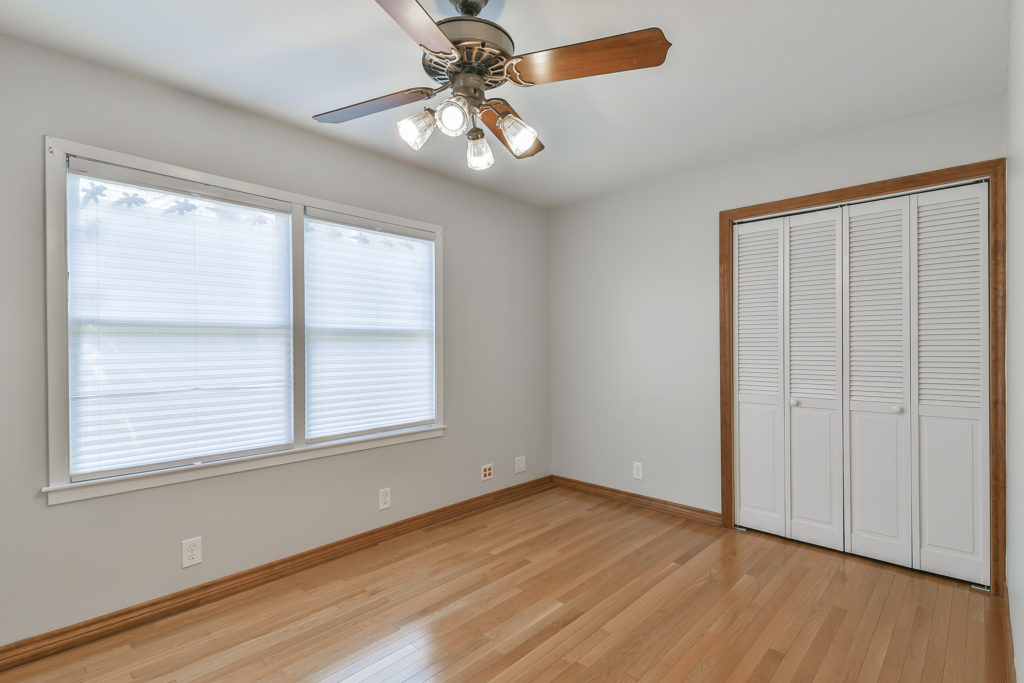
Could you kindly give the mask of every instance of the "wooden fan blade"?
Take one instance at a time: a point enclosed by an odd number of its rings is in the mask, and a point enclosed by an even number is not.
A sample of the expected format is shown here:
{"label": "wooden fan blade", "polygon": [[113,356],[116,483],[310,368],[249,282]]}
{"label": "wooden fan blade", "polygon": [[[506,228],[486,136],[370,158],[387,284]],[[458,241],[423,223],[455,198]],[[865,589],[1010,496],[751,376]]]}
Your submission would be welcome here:
{"label": "wooden fan blade", "polygon": [[509,80],[518,85],[534,85],[657,66],[664,62],[670,45],[660,28],[650,28],[633,32],[527,54],[520,57],[508,69]]}
{"label": "wooden fan blade", "polygon": [[426,99],[434,95],[435,91],[429,88],[413,88],[383,96],[316,115],[312,118],[323,123],[340,123],[383,111],[407,104]]}
{"label": "wooden fan blade", "polygon": [[425,50],[434,53],[449,54],[454,52],[455,47],[430,16],[416,0],[377,0],[379,5]]}
{"label": "wooden fan blade", "polygon": [[503,100],[489,100],[486,107],[482,107],[480,111],[480,118],[495,137],[515,156],[520,159],[532,156],[543,150],[544,146],[539,139],[523,154],[517,156],[511,149],[503,132],[498,126],[498,122],[501,116],[508,114],[518,115],[510,105]]}

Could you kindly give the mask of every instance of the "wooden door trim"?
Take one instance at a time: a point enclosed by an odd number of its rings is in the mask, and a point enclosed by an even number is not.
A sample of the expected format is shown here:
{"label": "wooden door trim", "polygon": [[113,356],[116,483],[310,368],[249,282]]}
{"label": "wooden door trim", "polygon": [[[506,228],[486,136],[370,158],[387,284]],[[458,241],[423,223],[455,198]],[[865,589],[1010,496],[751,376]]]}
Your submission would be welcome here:
{"label": "wooden door trim", "polygon": [[733,349],[733,225],[736,221],[799,211],[908,192],[977,179],[989,179],[989,300],[990,468],[991,580],[993,593],[1003,597],[1006,592],[1005,563],[1006,535],[1006,470],[1005,449],[1006,405],[1005,401],[1006,267],[1005,158],[986,161],[728,210],[720,212],[719,229],[721,466],[721,514],[723,527],[733,527],[735,522],[733,457],[734,405]]}

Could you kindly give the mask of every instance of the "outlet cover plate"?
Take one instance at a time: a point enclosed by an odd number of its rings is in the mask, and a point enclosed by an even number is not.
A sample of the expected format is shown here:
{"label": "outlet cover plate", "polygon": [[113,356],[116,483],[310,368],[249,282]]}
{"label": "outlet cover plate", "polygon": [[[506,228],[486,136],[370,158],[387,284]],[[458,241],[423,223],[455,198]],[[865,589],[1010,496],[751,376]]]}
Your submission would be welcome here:
{"label": "outlet cover plate", "polygon": [[391,508],[391,495],[390,486],[385,488],[379,489],[378,508],[380,510]]}
{"label": "outlet cover plate", "polygon": [[634,461],[632,464],[632,475],[634,479],[641,480],[643,479],[643,463]]}
{"label": "outlet cover plate", "polygon": [[184,568],[198,564],[202,562],[202,536],[184,540],[181,542],[182,558],[182,568]]}
{"label": "outlet cover plate", "polygon": [[493,478],[493,464],[489,464],[481,466],[481,480],[487,480]]}
{"label": "outlet cover plate", "polygon": [[519,456],[514,458],[514,473],[522,473],[526,471],[526,456]]}

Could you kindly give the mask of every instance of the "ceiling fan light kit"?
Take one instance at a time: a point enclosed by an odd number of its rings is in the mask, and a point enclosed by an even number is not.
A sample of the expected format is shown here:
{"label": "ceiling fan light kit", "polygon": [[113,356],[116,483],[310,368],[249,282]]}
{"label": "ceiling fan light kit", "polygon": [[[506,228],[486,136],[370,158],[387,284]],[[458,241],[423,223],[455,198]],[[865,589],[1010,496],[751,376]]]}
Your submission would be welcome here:
{"label": "ceiling fan light kit", "polygon": [[426,74],[439,85],[435,88],[413,88],[316,115],[315,120],[327,123],[340,123],[414,102],[432,98],[450,88],[453,93],[434,110],[429,109],[402,119],[397,124],[400,137],[414,150],[420,150],[436,128],[449,137],[468,136],[467,163],[472,170],[484,170],[494,163],[493,155],[481,128],[474,126],[477,117],[516,158],[528,158],[544,149],[536,130],[520,118],[508,102],[498,98],[487,99],[486,91],[509,82],[521,87],[656,66],[663,64],[670,46],[661,29],[653,28],[517,56],[511,36],[500,25],[477,17],[488,0],[449,0],[460,15],[435,22],[416,0],[375,0],[423,49],[422,65]]}
{"label": "ceiling fan light kit", "polygon": [[503,133],[513,154],[518,157],[524,155],[538,138],[538,132],[531,126],[514,114],[508,113],[499,118],[498,127]]}
{"label": "ceiling fan light kit", "polygon": [[463,135],[470,128],[470,124],[473,113],[470,103],[466,98],[460,95],[454,95],[441,103],[438,107],[435,118],[437,126],[441,133],[451,137],[457,137]]}
{"label": "ceiling fan light kit", "polygon": [[414,150],[419,150],[430,137],[436,127],[434,110],[428,108],[423,111],[400,120],[397,124],[400,137]]}
{"label": "ceiling fan light kit", "polygon": [[469,141],[467,149],[467,164],[470,169],[475,170],[485,170],[494,164],[494,157],[489,145],[484,136],[483,130],[478,127],[473,127],[467,135]]}

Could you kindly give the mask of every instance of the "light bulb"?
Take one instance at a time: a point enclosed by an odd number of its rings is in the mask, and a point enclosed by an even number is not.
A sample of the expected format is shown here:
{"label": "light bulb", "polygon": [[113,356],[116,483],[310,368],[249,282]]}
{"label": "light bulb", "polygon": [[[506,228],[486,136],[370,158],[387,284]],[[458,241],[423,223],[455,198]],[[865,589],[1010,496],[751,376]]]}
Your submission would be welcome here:
{"label": "light bulb", "polygon": [[456,95],[440,103],[436,115],[436,123],[439,130],[448,136],[456,137],[466,133],[470,126],[471,114],[468,100],[460,95]]}
{"label": "light bulb", "polygon": [[430,137],[435,127],[435,115],[433,110],[427,109],[422,112],[412,115],[401,120],[397,124],[399,135],[413,150],[419,150]]}
{"label": "light bulb", "polygon": [[514,155],[520,156],[530,149],[537,139],[538,135],[537,131],[518,117],[512,114],[506,114],[499,120],[498,125],[505,137]]}
{"label": "light bulb", "polygon": [[488,143],[484,137],[483,131],[479,127],[474,127],[469,132],[467,136],[469,141],[467,151],[467,163],[469,168],[473,170],[484,170],[492,166],[494,162],[494,158],[492,152]]}

